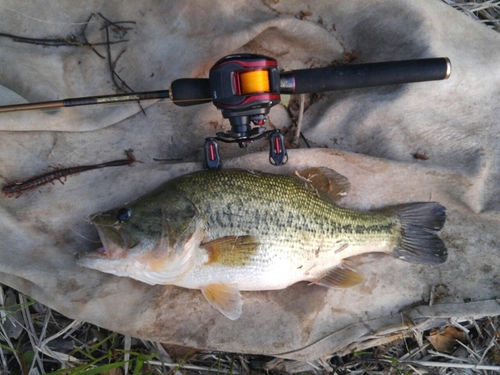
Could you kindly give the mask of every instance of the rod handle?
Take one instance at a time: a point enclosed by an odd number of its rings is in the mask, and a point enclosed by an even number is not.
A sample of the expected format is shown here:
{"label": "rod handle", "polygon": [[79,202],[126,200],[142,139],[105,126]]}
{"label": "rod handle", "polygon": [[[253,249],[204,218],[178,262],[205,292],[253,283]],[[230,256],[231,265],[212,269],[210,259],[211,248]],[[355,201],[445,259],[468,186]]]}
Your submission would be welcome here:
{"label": "rod handle", "polygon": [[170,92],[171,90],[171,98],[174,104],[182,107],[196,105],[211,102],[212,98],[210,93],[209,80],[205,78],[181,78],[172,82]]}
{"label": "rod handle", "polygon": [[281,74],[280,93],[287,94],[299,94],[351,89],[378,86],[447,79],[451,73],[451,64],[450,59],[446,58],[436,58],[396,61],[350,65],[309,69],[295,70]]}

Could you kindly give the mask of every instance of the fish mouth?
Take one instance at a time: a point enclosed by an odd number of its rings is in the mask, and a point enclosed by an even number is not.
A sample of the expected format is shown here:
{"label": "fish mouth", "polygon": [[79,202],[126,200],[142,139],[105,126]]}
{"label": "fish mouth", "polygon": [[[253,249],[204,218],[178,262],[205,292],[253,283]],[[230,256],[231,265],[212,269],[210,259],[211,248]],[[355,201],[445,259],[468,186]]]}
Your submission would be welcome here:
{"label": "fish mouth", "polygon": [[115,223],[111,224],[106,223],[106,218],[100,217],[95,217],[91,219],[91,223],[95,225],[99,235],[102,244],[103,245],[87,255],[88,257],[93,258],[113,260],[123,258],[126,256],[128,250],[137,245],[139,242],[132,239],[125,230]]}
{"label": "fish mouth", "polygon": [[[97,230],[102,243],[102,246],[97,249],[93,252],[91,256],[100,258],[113,259],[122,258],[125,254],[127,249],[124,248],[125,241],[116,228],[111,227],[107,227],[96,225]],[[120,240],[117,244],[116,239]]]}

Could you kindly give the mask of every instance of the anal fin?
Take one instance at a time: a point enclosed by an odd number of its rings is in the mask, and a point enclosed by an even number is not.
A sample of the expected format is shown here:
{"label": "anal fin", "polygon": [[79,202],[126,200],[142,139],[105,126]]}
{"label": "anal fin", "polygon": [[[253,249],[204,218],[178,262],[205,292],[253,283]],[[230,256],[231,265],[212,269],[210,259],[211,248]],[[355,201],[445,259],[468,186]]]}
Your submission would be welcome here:
{"label": "anal fin", "polygon": [[313,284],[321,285],[326,287],[343,288],[351,287],[359,284],[364,281],[365,277],[351,267],[344,264],[342,264],[330,270],[324,275],[320,278],[312,283]]}
{"label": "anal fin", "polygon": [[202,293],[210,304],[224,315],[231,320],[236,320],[241,316],[243,301],[238,287],[234,284],[210,284],[201,288]]}

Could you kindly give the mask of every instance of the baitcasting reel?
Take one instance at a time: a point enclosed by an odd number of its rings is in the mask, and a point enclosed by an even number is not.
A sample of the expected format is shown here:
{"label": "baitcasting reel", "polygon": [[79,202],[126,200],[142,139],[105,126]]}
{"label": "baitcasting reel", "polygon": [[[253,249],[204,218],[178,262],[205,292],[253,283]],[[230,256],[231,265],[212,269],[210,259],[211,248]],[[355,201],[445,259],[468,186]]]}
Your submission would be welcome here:
{"label": "baitcasting reel", "polygon": [[261,55],[251,54],[235,54],[224,57],[215,63],[209,73],[209,78],[185,78],[174,80],[168,90],[66,99],[57,101],[0,106],[0,113],[25,110],[74,106],[169,98],[178,106],[189,106],[211,102],[220,110],[223,117],[229,119],[231,130],[217,133],[215,137],[206,138],[204,148],[206,169],[220,169],[221,163],[217,142],[237,143],[241,148],[268,135],[270,146],[270,164],[279,165],[286,163],[288,159],[283,136],[279,130],[265,130],[264,126],[271,107],[280,102],[280,94],[300,94],[426,81],[447,79],[451,73],[451,64],[449,58],[436,58],[361,64],[289,71],[280,73],[275,59]]}
{"label": "baitcasting reel", "polygon": [[[205,151],[206,166],[210,169],[220,168],[220,160],[216,140],[227,142],[237,142],[242,149],[249,143],[269,135],[270,145],[270,163],[277,165],[284,164],[287,160],[286,150],[284,146],[284,137],[278,130],[264,131],[263,126],[266,122],[270,108],[280,102],[280,78],[276,60],[265,56],[244,54],[227,56],[219,60],[209,72],[209,83],[210,93],[213,98],[213,104],[220,110],[224,118],[228,118],[231,125],[231,130],[217,133],[215,138],[206,138]],[[256,125],[253,129],[250,124]]]}

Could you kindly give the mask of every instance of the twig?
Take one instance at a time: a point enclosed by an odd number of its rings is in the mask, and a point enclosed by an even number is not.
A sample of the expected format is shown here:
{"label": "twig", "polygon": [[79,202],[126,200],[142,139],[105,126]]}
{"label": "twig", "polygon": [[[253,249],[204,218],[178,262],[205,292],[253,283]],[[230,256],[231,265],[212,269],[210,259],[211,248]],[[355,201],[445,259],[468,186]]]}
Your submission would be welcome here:
{"label": "twig", "polygon": [[305,103],[305,94],[301,94],[300,97],[300,101],[298,117],[296,133],[294,137],[293,144],[296,148],[299,144],[299,139],[303,122],[304,109]]}
{"label": "twig", "polygon": [[420,375],[424,375],[424,373],[420,372],[417,368],[411,365],[408,365],[408,367],[409,367],[416,373]]}
{"label": "twig", "polygon": [[[173,364],[173,360],[165,349],[162,345],[156,342],[144,340],[141,340],[149,352],[158,353],[157,357],[161,361],[157,361],[162,364],[161,365],[160,373],[167,373],[166,364]],[[174,375],[182,375],[182,373],[178,370],[174,371]]]}
{"label": "twig", "polygon": [[1,340],[6,342],[13,354],[20,367],[21,368],[22,368],[22,364],[20,359],[18,355],[18,351],[16,350],[5,329],[3,324],[0,324],[0,333],[1,331],[0,338],[3,339]]}
{"label": "twig", "polygon": [[427,349],[430,344],[431,343],[427,343],[420,346],[422,347],[418,346],[417,347],[409,351],[400,357],[399,360],[405,360],[408,358],[413,357],[417,355]]}
{"label": "twig", "polygon": [[[114,83],[115,87],[124,92],[128,92],[123,88],[124,87],[129,90],[129,92],[134,92],[134,90],[126,84],[126,83],[118,74],[114,69],[118,60],[122,55],[125,52],[123,51],[120,53],[114,62],[112,60],[111,50],[110,45],[109,26],[113,24],[103,16],[99,13],[99,14],[106,22],[105,29],[106,33],[107,49],[107,56],[108,64],[110,71],[113,84]],[[146,114],[139,100],[138,102],[139,106],[143,114],[146,115]],[[120,86],[116,80],[116,77],[120,81],[121,85]]]}
{"label": "twig", "polygon": [[454,341],[460,345],[465,348],[465,349],[471,356],[475,358],[475,360],[479,361],[481,357],[475,352],[466,345],[464,344],[459,340],[456,340]]}
{"label": "twig", "polygon": [[59,362],[64,366],[67,367],[68,363],[72,365],[77,365],[85,363],[85,361],[83,361],[73,356],[67,354],[54,351],[47,347],[36,347],[37,350],[50,357],[57,360]]}
{"label": "twig", "polygon": [[98,15],[107,22],[107,24],[115,26],[123,30],[130,30],[133,28],[127,28],[120,25],[118,24],[134,24],[135,26],[136,22],[134,21],[117,21],[115,22],[111,21],[104,16],[99,12]]}
{"label": "twig", "polygon": [[300,135],[303,140],[305,143],[307,147],[307,148],[311,148],[311,147],[308,141],[302,132],[300,132]]}
{"label": "twig", "polygon": [[50,313],[48,313],[45,315],[44,324],[41,331],[38,343],[38,345],[40,345],[42,341],[45,336],[47,331],[48,325],[50,318]]}
{"label": "twig", "polygon": [[[114,70],[114,67],[112,61],[111,50],[110,46],[109,29],[107,23],[105,27],[106,35],[106,39],[107,43],[106,45],[107,51],[107,55],[108,67],[109,67],[112,80],[115,87],[124,92],[126,92],[127,91],[123,89],[123,85],[124,86],[130,89],[121,78]],[[117,77],[120,81],[121,81],[122,85],[119,85],[116,80]]]}
{"label": "twig", "polygon": [[[4,296],[3,287],[0,283],[0,308],[2,313],[3,313],[3,309],[5,305],[4,300]],[[0,358],[2,362],[3,369],[5,369],[7,368],[7,364],[2,347],[0,345]],[[5,318],[2,317],[5,315],[1,314],[0,315],[0,324],[3,328],[3,322]]]}
{"label": "twig", "polygon": [[411,365],[409,364],[428,367],[454,368],[467,369],[483,370],[500,371],[500,366],[484,365],[465,364],[457,363],[446,363],[442,362],[424,361],[415,361],[398,361],[398,364],[406,364]]}
{"label": "twig", "polygon": [[164,365],[173,368],[180,368],[188,370],[202,371],[211,372],[227,373],[236,374],[240,374],[239,372],[234,370],[235,369],[226,369],[206,367],[188,364],[184,364],[168,363],[157,361],[152,361],[150,360],[145,362],[151,365],[155,365],[159,366]]}
{"label": "twig", "polygon": [[11,12],[16,13],[19,15],[35,21],[49,24],[60,25],[83,25],[86,23],[84,22],[63,22],[59,20],[55,21],[48,20],[34,17],[31,16],[22,12],[4,6],[0,6],[2,8]]}
{"label": "twig", "polygon": [[112,64],[113,68],[114,70],[115,68],[117,63],[120,58],[126,51],[126,49],[123,49],[118,55],[115,60],[114,60]]}
{"label": "twig", "polygon": [[[0,345],[0,356],[2,363],[2,369],[7,369],[7,364],[6,359],[2,348]],[[2,371],[3,373],[3,370]]]}
{"label": "twig", "polygon": [[128,375],[129,365],[130,358],[131,342],[131,336],[127,335],[125,335],[124,338],[124,352],[125,350],[124,357],[124,363],[125,361],[124,368],[124,375]]}
{"label": "twig", "polygon": [[[0,37],[4,37],[9,38],[15,42],[53,47],[69,46],[72,47],[89,47],[101,45],[106,45],[107,43],[102,42],[94,43],[84,42],[80,41],[77,36],[71,35],[66,38],[34,38],[24,37],[6,33],[0,33]],[[115,44],[127,42],[128,40],[111,41],[109,44]]]}
{"label": "twig", "polygon": [[57,338],[76,327],[82,326],[83,322],[76,320],[74,320],[74,321],[65,327],[65,328],[53,335],[40,342],[40,347],[44,347],[45,346],[51,341]]}
{"label": "twig", "polygon": [[[19,293],[19,300],[22,307],[22,312],[25,323],[27,327],[26,330],[32,347],[36,347],[36,343],[35,340],[38,341],[38,339],[29,310],[28,304],[25,296]],[[33,351],[34,355],[34,358],[31,364],[30,368],[29,373],[31,373],[33,369],[36,361],[39,367],[39,369],[43,374],[44,370],[43,362],[41,359],[38,351]]]}
{"label": "twig", "polygon": [[488,345],[484,351],[478,363],[479,364],[481,364],[485,358],[487,353],[489,352],[489,350],[495,346],[497,339],[496,337],[493,337],[490,341]]}
{"label": "twig", "polygon": [[[294,126],[297,127],[297,122],[289,106],[285,107],[285,108],[292,123],[290,127],[288,127],[288,130],[292,129]],[[301,131],[297,131],[296,134],[298,134],[299,134],[302,139],[305,143],[307,147],[307,148],[311,148],[311,147],[308,141],[304,135]],[[292,141],[292,142],[295,147],[296,140],[295,142],[295,138]],[[294,137],[299,137],[297,135]]]}
{"label": "twig", "polygon": [[86,30],[92,18],[96,15],[92,13],[85,24],[81,31],[82,37],[85,42],[89,44],[93,52],[99,57],[103,59],[105,59],[105,57],[98,52],[94,47],[94,46],[89,43],[86,37]]}
{"label": "twig", "polygon": [[429,306],[433,306],[435,297],[435,292],[436,286],[434,285],[432,285],[430,292],[429,302]]}
{"label": "twig", "polygon": [[465,362],[469,361],[468,360],[467,358],[454,357],[454,356],[432,350],[428,350],[428,353],[432,355],[432,356],[444,358],[451,360]]}

